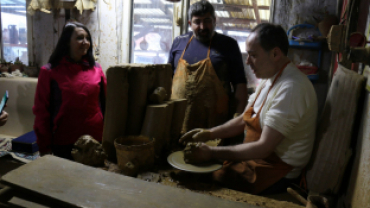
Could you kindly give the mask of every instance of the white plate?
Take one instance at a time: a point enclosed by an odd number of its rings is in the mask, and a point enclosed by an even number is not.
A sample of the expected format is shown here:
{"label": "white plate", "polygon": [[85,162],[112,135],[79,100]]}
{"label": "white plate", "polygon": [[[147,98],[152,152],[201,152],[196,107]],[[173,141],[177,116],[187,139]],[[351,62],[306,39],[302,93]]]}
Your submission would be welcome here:
{"label": "white plate", "polygon": [[185,163],[184,159],[184,155],[183,151],[178,151],[170,154],[167,159],[168,163],[175,168],[186,171],[190,172],[199,173],[209,173],[217,170],[222,168],[222,165],[220,164],[210,164],[210,163],[202,165],[197,165],[189,164]]}

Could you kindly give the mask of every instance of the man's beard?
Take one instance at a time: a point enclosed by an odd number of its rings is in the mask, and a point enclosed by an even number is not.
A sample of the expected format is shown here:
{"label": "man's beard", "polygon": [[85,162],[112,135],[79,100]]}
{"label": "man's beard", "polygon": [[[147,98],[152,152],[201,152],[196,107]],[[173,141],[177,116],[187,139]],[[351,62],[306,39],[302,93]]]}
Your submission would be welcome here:
{"label": "man's beard", "polygon": [[210,29],[207,29],[203,30],[199,30],[196,36],[197,39],[202,42],[209,42],[212,36],[214,31],[208,30]]}

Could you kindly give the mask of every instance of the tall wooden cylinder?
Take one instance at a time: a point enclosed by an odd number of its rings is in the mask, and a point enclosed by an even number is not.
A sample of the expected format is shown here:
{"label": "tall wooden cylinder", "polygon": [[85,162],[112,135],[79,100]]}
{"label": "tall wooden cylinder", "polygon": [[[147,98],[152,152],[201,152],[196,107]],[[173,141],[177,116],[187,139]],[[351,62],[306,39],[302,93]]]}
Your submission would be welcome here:
{"label": "tall wooden cylinder", "polygon": [[143,135],[155,139],[154,143],[154,147],[156,155],[159,156],[166,142],[164,137],[166,122],[166,114],[168,105],[166,104],[160,104],[158,105],[148,105],[146,109],[146,112],[143,125],[141,131],[141,135]]}
{"label": "tall wooden cylinder", "polygon": [[172,101],[167,101],[166,103],[168,106],[166,110],[166,123],[164,131],[164,136],[165,142],[164,146],[167,150],[168,149],[170,148],[171,140],[171,133],[170,135],[172,120],[174,106],[174,102]]}
{"label": "tall wooden cylinder", "polygon": [[166,70],[165,68],[166,74],[166,84],[165,88],[167,92],[167,100],[170,100],[172,92],[172,82],[173,72],[171,64],[166,64],[165,66]]}
{"label": "tall wooden cylinder", "polygon": [[173,99],[171,100],[174,104],[172,118],[170,134],[171,139],[171,143],[177,143],[181,133],[182,128],[184,121],[187,104],[187,100],[185,99]]}
{"label": "tall wooden cylinder", "polygon": [[156,76],[157,78],[156,74],[155,65],[146,65],[146,67],[148,71],[148,79],[147,88],[148,96],[154,92],[154,90],[159,86],[156,86]]}
{"label": "tall wooden cylinder", "polygon": [[170,64],[158,64],[156,65],[147,65],[148,69],[150,70],[149,75],[148,93],[150,94],[158,87],[162,87],[166,89],[167,95],[165,100],[168,101],[171,95],[172,79],[172,68]]}
{"label": "tall wooden cylinder", "polygon": [[126,125],[126,129],[125,134],[128,135],[139,135],[141,130],[145,114],[146,107],[147,103],[147,97],[148,70],[146,65],[140,64],[129,64],[123,66],[127,67],[128,73],[128,81],[129,85],[128,96],[128,113]]}
{"label": "tall wooden cylinder", "polygon": [[112,66],[107,71],[107,93],[105,115],[104,122],[103,139],[102,144],[104,149],[108,156],[108,159],[114,162],[116,161],[116,153],[114,145],[114,140],[125,135],[125,131],[127,115],[128,99],[128,72],[127,68],[119,66]]}

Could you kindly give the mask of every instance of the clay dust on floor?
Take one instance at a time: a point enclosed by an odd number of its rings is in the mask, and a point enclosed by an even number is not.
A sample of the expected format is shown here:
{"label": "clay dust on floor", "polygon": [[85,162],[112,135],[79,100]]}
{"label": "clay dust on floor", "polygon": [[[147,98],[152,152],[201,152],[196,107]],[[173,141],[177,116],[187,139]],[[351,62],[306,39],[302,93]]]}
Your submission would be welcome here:
{"label": "clay dust on floor", "polygon": [[[167,167],[165,168],[161,168],[154,172],[149,172],[143,173],[138,175],[138,178],[150,182],[157,182],[164,185],[174,187],[190,190],[194,192],[205,194],[228,200],[247,203],[253,205],[261,207],[270,208],[302,208],[303,206],[290,202],[284,201],[280,201],[273,199],[265,197],[254,195],[249,194],[242,192],[220,187],[220,186],[210,181],[207,181],[207,176],[202,174],[195,174],[173,169]],[[105,163],[106,167],[105,170],[116,173],[121,174],[121,172],[116,164],[112,163]]]}

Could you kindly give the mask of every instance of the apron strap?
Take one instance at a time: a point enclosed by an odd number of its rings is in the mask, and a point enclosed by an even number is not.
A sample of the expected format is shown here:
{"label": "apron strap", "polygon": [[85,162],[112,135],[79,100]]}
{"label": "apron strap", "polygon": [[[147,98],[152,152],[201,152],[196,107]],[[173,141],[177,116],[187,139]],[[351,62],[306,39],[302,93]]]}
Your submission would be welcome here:
{"label": "apron strap", "polygon": [[183,51],[181,56],[180,59],[183,59],[184,54],[189,45],[192,40],[194,36],[193,34],[192,36],[188,42],[184,50]]}
{"label": "apron strap", "polygon": [[[260,113],[267,99],[269,93],[277,80],[281,75],[286,66],[291,62],[289,60],[280,70],[276,76],[272,84],[269,89],[265,98],[256,116],[258,116]],[[260,94],[258,94],[254,102],[257,100],[257,99],[259,95]],[[253,106],[254,108],[254,103],[253,104],[252,108]],[[260,93],[262,90],[261,88]]]}
{"label": "apron strap", "polygon": [[257,95],[251,107],[253,107],[262,90],[263,89],[265,84],[266,84],[266,80],[262,85],[262,86]]}
{"label": "apron strap", "polygon": [[208,59],[210,56],[211,45],[213,37],[213,36],[212,36],[210,41],[208,50],[207,57]]}
{"label": "apron strap", "polygon": [[[183,59],[184,54],[189,45],[192,40],[194,36],[193,34],[192,36],[188,42],[184,50],[183,51],[181,56],[180,59]],[[212,43],[213,36],[212,35],[210,42],[207,54],[207,58],[211,57],[210,56],[211,43]]]}

